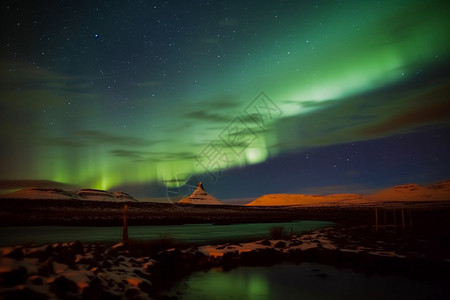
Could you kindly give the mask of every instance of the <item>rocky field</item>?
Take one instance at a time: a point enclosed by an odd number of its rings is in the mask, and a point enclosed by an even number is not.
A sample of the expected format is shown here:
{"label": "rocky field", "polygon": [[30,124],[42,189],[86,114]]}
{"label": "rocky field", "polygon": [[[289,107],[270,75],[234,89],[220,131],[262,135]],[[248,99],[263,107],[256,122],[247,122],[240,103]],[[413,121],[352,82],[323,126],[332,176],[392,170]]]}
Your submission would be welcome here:
{"label": "rocky field", "polygon": [[240,266],[252,266],[270,265],[282,262],[302,263],[311,261],[343,268],[348,268],[367,274],[396,275],[442,283],[442,295],[450,291],[446,283],[450,278],[450,259],[448,246],[431,241],[416,239],[410,232],[393,230],[375,231],[374,226],[363,226],[347,227],[338,226],[300,235],[283,235],[264,240],[214,245],[178,245],[170,241],[137,242],[121,243],[115,245],[97,244],[83,244],[79,242],[36,245],[24,245],[1,248],[0,266],[0,298],[9,299],[177,299],[166,296],[171,284],[192,272],[217,267],[227,270]]}

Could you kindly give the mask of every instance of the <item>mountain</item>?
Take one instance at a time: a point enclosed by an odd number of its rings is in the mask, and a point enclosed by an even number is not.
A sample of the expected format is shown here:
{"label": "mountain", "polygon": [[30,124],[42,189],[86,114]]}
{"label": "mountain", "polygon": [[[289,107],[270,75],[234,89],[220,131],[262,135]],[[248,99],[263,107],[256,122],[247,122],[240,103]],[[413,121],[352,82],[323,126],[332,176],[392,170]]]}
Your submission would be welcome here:
{"label": "mountain", "polygon": [[305,206],[330,205],[372,204],[381,202],[430,201],[450,201],[450,181],[444,181],[428,186],[422,186],[415,184],[411,184],[401,185],[379,191],[369,195],[347,194],[319,195],[289,194],[272,194],[264,195],[247,204],[247,206],[286,206],[301,205]]}
{"label": "mountain", "polygon": [[199,182],[196,188],[191,195],[179,201],[178,203],[185,204],[206,205],[223,205],[225,204],[216,198],[208,194],[204,189],[202,182]]}
{"label": "mountain", "polygon": [[72,191],[68,191],[60,188],[46,187],[35,187],[17,191],[12,193],[0,196],[1,198],[16,199],[25,199],[48,200],[50,199],[55,200],[77,200],[100,201],[119,202],[123,202],[138,201],[127,193],[119,192],[113,193],[101,190],[91,189],[82,189],[76,192]]}
{"label": "mountain", "polygon": [[382,190],[367,197],[373,201],[435,201],[450,200],[450,181],[444,181],[439,183],[427,186],[420,186],[416,184],[409,184],[396,186],[388,189]]}
{"label": "mountain", "polygon": [[251,202],[246,205],[249,206],[282,206],[305,205],[319,205],[340,204],[354,204],[368,201],[365,197],[355,194],[345,194],[321,195],[288,194],[268,194],[262,196]]}
{"label": "mountain", "polygon": [[83,199],[93,201],[99,201],[120,202],[137,201],[137,200],[133,198],[133,197],[126,193],[120,192],[116,192],[114,193],[102,190],[90,189],[82,189],[77,192],[78,195]]}
{"label": "mountain", "polygon": [[66,190],[59,188],[33,187],[35,188],[30,188],[24,189],[8,194],[2,196],[2,198],[27,199],[58,199],[67,200],[80,199],[76,192]]}

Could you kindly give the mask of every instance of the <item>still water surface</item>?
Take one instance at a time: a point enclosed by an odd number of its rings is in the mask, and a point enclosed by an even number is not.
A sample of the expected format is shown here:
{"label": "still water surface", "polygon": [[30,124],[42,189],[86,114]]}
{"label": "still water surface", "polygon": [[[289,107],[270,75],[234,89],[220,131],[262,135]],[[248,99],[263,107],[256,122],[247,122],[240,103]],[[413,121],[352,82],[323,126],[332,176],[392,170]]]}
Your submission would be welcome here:
{"label": "still water surface", "polygon": [[[333,226],[334,222],[322,221],[294,221],[296,222],[274,223],[257,223],[225,225],[201,224],[170,225],[160,226],[131,226],[128,228],[129,238],[141,240],[157,239],[164,237],[170,237],[182,241],[193,243],[198,243],[215,242],[246,239],[255,237],[260,238],[268,237],[269,232],[271,227],[280,226],[284,227],[286,233],[290,233],[291,230],[295,233],[308,231],[326,227]],[[99,242],[104,241],[113,242],[121,240],[122,232],[122,227],[87,227],[53,226],[20,226],[16,227],[0,227],[0,245],[12,245],[29,243],[67,242],[77,240],[84,242]]]}
{"label": "still water surface", "polygon": [[197,299],[209,299],[213,300],[232,299],[264,300],[279,299],[287,300],[292,299],[359,299],[369,300],[374,299],[447,299],[450,290],[447,282],[426,282],[395,276],[384,276],[374,275],[370,276],[347,269],[337,269],[330,266],[312,263],[304,263],[299,265],[293,264],[281,264],[268,267],[242,267],[226,272],[215,269],[205,272],[197,272],[177,283],[173,288],[170,294],[184,300]]}

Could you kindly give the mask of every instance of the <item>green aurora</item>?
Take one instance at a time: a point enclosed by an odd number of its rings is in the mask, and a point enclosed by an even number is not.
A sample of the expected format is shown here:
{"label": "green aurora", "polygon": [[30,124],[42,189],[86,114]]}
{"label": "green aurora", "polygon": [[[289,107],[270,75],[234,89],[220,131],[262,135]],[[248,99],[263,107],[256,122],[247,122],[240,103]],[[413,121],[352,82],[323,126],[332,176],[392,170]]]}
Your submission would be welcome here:
{"label": "green aurora", "polygon": [[[311,148],[376,139],[413,131],[420,126],[448,126],[449,78],[436,76],[419,86],[413,84],[423,76],[438,73],[448,65],[450,50],[448,6],[445,1],[391,1],[381,4],[374,1],[329,2],[319,4],[287,2],[261,4],[257,1],[247,1],[247,9],[240,9],[238,2],[229,1],[226,13],[217,4],[195,11],[194,4],[172,5],[159,12],[148,12],[134,4],[121,14],[119,4],[101,6],[102,19],[93,16],[92,9],[71,4],[76,13],[72,18],[66,13],[56,14],[58,8],[54,8],[51,21],[44,13],[44,9],[34,7],[31,13],[10,14],[15,4],[9,0],[9,10],[2,9],[1,105],[2,179],[42,179],[107,190],[123,184],[157,182],[169,184],[180,174],[198,174],[261,163],[270,158]],[[246,109],[262,91],[279,109],[262,127],[250,117],[265,117],[246,114]],[[206,166],[199,163],[211,145],[227,158],[226,165]],[[220,138],[233,129],[239,139],[252,141],[237,153]],[[238,117],[246,124],[240,130],[226,127]],[[153,26],[157,20],[168,25],[158,37]],[[152,40],[153,48],[143,46],[145,34]],[[177,29],[182,32],[170,39]]]}

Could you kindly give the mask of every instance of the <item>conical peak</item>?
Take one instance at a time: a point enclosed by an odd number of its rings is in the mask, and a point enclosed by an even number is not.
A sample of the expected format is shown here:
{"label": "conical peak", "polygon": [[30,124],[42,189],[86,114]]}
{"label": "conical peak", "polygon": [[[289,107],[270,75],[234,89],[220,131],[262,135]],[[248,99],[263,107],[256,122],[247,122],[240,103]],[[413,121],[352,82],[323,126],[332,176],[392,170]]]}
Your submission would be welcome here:
{"label": "conical peak", "polygon": [[199,189],[204,190],[202,182],[199,182],[197,185],[197,189]]}
{"label": "conical peak", "polygon": [[214,197],[210,195],[204,190],[203,184],[204,183],[200,182],[197,184],[197,188],[193,191],[191,195],[179,201],[179,203],[191,204],[195,204],[216,205],[223,205],[224,203]]}

